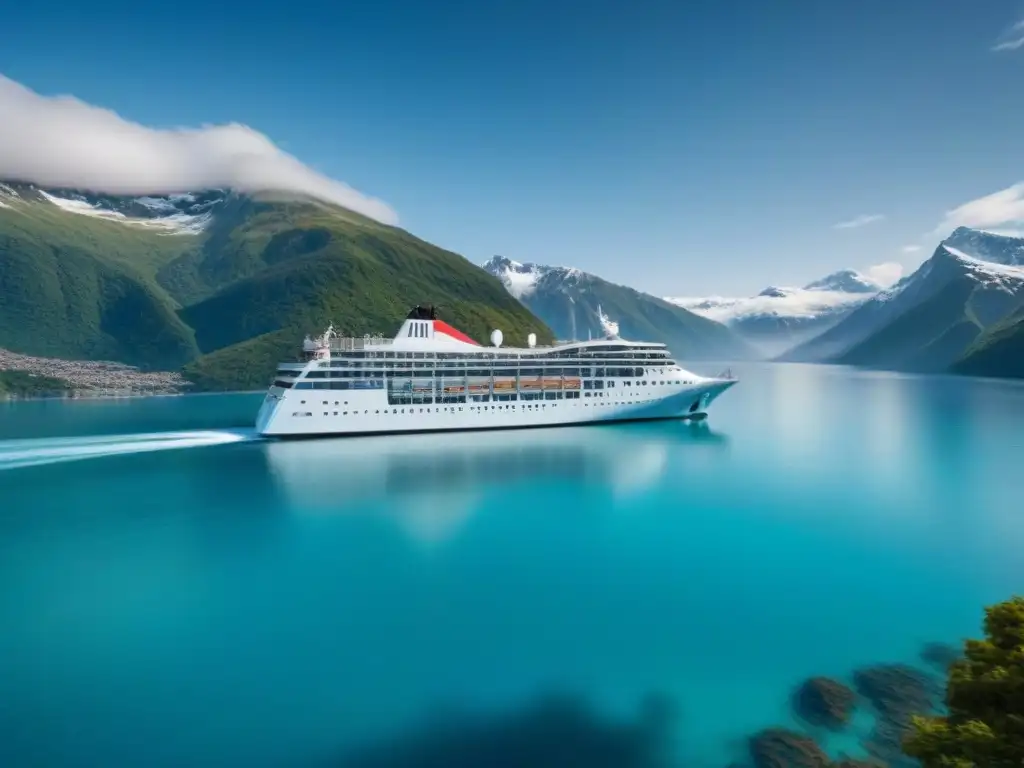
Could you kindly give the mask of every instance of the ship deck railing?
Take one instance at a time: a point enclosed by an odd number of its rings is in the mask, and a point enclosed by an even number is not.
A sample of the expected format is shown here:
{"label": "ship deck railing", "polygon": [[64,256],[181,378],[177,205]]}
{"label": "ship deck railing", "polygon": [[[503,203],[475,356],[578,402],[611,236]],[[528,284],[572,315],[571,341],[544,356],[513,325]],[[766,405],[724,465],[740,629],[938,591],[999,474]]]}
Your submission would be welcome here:
{"label": "ship deck railing", "polygon": [[329,344],[331,354],[356,350],[361,350],[371,346],[393,345],[394,339],[380,335],[366,335],[359,337],[337,337],[330,339]]}

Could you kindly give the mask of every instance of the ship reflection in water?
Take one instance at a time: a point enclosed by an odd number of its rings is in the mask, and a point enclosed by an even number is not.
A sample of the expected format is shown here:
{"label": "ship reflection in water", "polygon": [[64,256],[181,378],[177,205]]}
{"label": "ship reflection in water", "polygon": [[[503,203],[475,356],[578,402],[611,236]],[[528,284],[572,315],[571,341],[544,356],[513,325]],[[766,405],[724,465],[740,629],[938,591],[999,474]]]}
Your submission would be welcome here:
{"label": "ship reflection in water", "polygon": [[629,425],[608,425],[445,434],[426,434],[271,442],[264,446],[271,476],[293,512],[323,514],[373,510],[375,501],[386,502],[386,512],[397,515],[412,534],[429,539],[445,535],[488,494],[515,485],[547,482],[588,487],[589,491],[604,489],[619,499],[643,493],[664,478],[669,467],[697,469],[709,449],[719,450],[727,446],[727,439],[704,424],[671,422]]}

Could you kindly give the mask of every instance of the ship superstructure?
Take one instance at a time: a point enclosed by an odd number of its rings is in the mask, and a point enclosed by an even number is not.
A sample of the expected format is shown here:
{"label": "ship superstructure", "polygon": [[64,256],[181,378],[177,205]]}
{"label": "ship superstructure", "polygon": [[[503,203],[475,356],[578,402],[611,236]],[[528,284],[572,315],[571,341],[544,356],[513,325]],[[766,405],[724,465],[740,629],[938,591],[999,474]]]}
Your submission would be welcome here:
{"label": "ship superstructure", "polygon": [[532,333],[526,348],[502,347],[502,331],[494,330],[487,348],[440,319],[432,306],[417,306],[410,312],[393,340],[382,337],[341,338],[330,328],[317,339],[305,338],[302,362],[280,364],[257,417],[256,430],[264,436],[292,437],[531,427],[654,419],[704,419],[711,401],[737,382],[730,374],[710,379],[685,370],[674,361],[664,344],[628,341],[614,337],[538,347]]}

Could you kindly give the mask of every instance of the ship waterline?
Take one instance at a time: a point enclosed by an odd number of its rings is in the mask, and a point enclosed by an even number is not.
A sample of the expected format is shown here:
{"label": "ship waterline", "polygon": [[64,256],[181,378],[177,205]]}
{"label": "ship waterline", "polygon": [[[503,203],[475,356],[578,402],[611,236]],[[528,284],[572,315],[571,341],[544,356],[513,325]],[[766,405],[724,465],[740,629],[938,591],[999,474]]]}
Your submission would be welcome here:
{"label": "ship waterline", "polygon": [[331,328],[316,340],[305,339],[303,363],[281,363],[257,416],[256,430],[265,437],[294,437],[542,427],[609,422],[667,419],[703,420],[712,401],[737,382],[730,374],[710,379],[685,370],[673,360],[664,344],[608,338],[539,348],[532,341],[527,348],[502,347],[500,330],[492,334],[492,346],[484,348],[437,317],[433,307],[414,307],[394,338],[338,339]]}

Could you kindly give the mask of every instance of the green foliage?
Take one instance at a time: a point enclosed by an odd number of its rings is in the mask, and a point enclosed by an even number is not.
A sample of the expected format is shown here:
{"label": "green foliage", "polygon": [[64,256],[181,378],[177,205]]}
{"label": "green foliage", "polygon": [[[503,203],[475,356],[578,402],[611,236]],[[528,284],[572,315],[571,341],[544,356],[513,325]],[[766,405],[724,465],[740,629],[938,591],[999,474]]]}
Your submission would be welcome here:
{"label": "green foliage", "polygon": [[27,397],[36,396],[69,390],[73,388],[69,382],[58,378],[32,374],[25,371],[2,369],[0,373],[0,397]]}
{"label": "green foliage", "polygon": [[291,330],[279,330],[256,337],[202,356],[186,365],[183,370],[184,377],[194,384],[196,391],[215,391],[230,389],[242,391],[265,388],[278,362],[297,360],[297,353],[301,346],[301,337]]}
{"label": "green foliage", "polygon": [[948,716],[914,719],[914,732],[905,745],[906,754],[919,758],[926,768],[1018,768],[1024,764],[1024,596],[1014,598],[986,609],[985,640],[968,640],[965,645],[965,658],[953,664],[949,673],[946,700]]}

